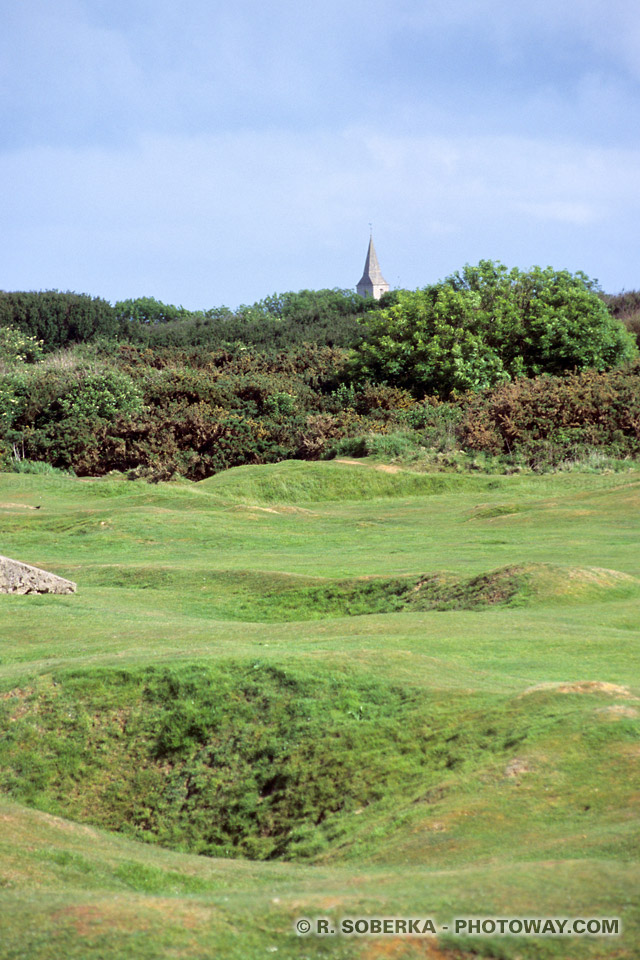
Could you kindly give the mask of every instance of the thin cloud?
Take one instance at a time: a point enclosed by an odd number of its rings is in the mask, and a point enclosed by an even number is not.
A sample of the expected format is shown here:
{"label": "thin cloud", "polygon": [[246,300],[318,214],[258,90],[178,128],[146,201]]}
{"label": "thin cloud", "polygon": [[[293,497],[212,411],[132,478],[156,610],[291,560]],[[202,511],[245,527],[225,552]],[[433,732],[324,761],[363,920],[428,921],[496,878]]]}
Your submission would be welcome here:
{"label": "thin cloud", "polygon": [[[0,159],[0,177],[13,185],[12,198],[3,201],[2,216],[8,227],[2,286],[45,286],[91,289],[113,300],[146,293],[194,307],[253,300],[277,289],[354,285],[368,220],[375,221],[380,252],[386,248],[389,269],[407,286],[423,285],[459,267],[464,261],[492,255],[525,266],[541,261],[602,273],[598,263],[569,262],[558,244],[567,241],[555,228],[572,226],[576,253],[588,243],[610,244],[612,223],[638,214],[637,187],[640,150],[605,149],[513,138],[387,137],[363,127],[336,134],[241,133],[195,138],[144,137],[137,145],[114,150],[33,148]],[[608,286],[623,286],[624,278],[611,274]]]}
{"label": "thin cloud", "polygon": [[640,139],[632,122],[638,99],[636,51],[640,10],[622,0],[580,0],[570,5],[544,0],[529,6],[501,0],[351,0],[332,0],[311,9],[291,0],[238,0],[232,5],[199,0],[58,0],[24,0],[8,6],[0,42],[2,90],[0,97],[3,251],[0,287],[70,287],[117,299],[145,293],[194,306],[254,299],[272,291],[307,286],[353,286],[361,269],[362,240],[372,219],[383,267],[391,282],[416,287],[487,255],[522,266],[541,261],[599,274],[609,289],[637,286],[636,229],[640,180]]}

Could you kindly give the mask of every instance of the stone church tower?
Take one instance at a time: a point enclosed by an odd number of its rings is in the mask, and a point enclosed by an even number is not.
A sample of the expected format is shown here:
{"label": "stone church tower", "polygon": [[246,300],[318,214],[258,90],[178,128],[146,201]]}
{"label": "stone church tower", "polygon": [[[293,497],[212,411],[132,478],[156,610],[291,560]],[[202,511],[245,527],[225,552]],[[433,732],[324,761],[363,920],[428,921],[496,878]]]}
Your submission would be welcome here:
{"label": "stone church tower", "polygon": [[382,275],[378,261],[372,237],[371,235],[363,274],[356,288],[358,294],[364,297],[369,296],[379,300],[383,293],[389,291],[389,286]]}

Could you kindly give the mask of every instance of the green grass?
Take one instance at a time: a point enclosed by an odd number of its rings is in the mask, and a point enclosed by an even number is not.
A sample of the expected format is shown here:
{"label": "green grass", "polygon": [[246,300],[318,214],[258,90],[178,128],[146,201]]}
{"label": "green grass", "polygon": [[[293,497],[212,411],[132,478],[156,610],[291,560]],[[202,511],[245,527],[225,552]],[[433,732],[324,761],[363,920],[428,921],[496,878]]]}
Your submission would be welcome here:
{"label": "green grass", "polygon": [[[274,946],[281,957],[590,958],[638,956],[637,798],[640,794],[638,472],[506,476],[391,473],[365,463],[290,463],[232,470],[203,482],[159,485],[18,474],[0,476],[1,552],[78,581],[76,596],[0,597],[0,897],[0,958],[262,957]],[[441,938],[437,952],[419,942],[295,937],[294,917],[364,915],[433,916],[444,922],[457,915],[623,916],[626,929],[621,939]]]}
{"label": "green grass", "polygon": [[382,470],[354,470],[352,465],[338,461],[330,462],[285,461],[281,463],[266,466],[257,471],[252,467],[240,467],[217,474],[199,483],[198,487],[217,497],[240,503],[284,504],[292,505],[313,502],[338,502],[387,498],[429,496],[461,488],[461,479],[453,475],[436,475],[404,471],[392,474]]}

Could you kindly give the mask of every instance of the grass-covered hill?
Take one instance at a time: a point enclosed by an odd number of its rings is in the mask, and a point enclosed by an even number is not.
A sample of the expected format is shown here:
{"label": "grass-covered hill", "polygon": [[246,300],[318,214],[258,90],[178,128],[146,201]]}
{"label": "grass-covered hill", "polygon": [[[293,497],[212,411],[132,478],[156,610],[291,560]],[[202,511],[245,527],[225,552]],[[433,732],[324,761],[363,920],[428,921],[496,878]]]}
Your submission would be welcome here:
{"label": "grass-covered hill", "polygon": [[[238,467],[198,483],[144,484],[113,478],[90,481],[55,475],[0,474],[2,552],[77,581],[75,596],[2,596],[0,668],[0,957],[15,960],[189,957],[426,958],[438,960],[636,957],[640,933],[637,800],[640,789],[640,685],[637,672],[640,565],[637,548],[640,473],[630,464],[618,472],[497,475],[429,473],[348,459]],[[458,916],[622,916],[622,937],[586,938],[455,937],[450,931],[433,940],[296,937],[292,924],[297,917],[434,916],[441,925]]]}

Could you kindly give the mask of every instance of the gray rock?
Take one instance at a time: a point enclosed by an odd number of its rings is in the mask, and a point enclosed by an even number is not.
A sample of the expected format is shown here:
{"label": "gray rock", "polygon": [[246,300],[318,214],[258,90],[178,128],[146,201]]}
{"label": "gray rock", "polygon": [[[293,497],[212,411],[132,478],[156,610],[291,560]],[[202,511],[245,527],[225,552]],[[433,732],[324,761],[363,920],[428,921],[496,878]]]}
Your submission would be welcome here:
{"label": "gray rock", "polygon": [[75,583],[33,566],[22,563],[0,555],[0,594],[39,594],[43,593],[64,594],[74,593],[76,589]]}

